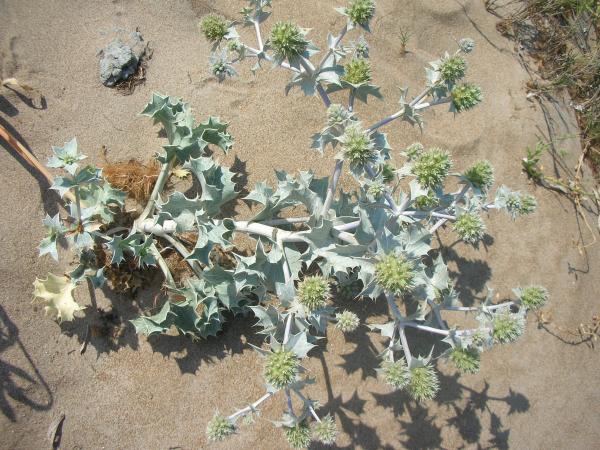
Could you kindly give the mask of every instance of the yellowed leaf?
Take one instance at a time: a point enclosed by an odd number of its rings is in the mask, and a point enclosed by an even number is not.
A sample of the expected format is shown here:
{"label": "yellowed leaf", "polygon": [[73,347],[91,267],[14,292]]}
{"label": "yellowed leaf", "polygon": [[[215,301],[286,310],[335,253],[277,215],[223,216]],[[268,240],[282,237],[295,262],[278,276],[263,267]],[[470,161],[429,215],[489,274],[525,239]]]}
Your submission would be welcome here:
{"label": "yellowed leaf", "polygon": [[177,167],[173,169],[171,173],[175,176],[180,179],[184,179],[190,175],[190,171],[186,169],[179,167]]}
{"label": "yellowed leaf", "polygon": [[47,278],[41,280],[36,278],[34,282],[34,296],[42,300],[46,314],[55,316],[59,322],[73,320],[75,312],[83,309],[80,305],[75,302],[72,293],[76,286],[71,280],[64,276],[60,277],[53,274],[49,273]]}

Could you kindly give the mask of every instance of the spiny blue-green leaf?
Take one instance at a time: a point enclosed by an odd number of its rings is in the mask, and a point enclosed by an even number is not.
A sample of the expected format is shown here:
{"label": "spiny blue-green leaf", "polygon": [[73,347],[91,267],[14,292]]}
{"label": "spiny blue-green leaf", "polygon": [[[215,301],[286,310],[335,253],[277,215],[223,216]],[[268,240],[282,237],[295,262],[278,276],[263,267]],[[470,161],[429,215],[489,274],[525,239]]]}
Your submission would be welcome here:
{"label": "spiny blue-green leaf", "polygon": [[209,265],[210,261],[210,253],[215,245],[220,245],[224,250],[228,250],[233,246],[229,240],[231,237],[231,230],[222,222],[215,223],[211,220],[199,220],[201,216],[197,216],[199,223],[197,228],[198,230],[198,238],[195,246],[193,250],[186,259],[191,260],[195,260],[205,265]]}
{"label": "spiny blue-green leaf", "polygon": [[179,191],[175,191],[173,194],[169,195],[168,200],[164,203],[157,201],[157,205],[160,211],[159,220],[163,221],[170,219],[176,221],[176,232],[182,232],[189,231],[195,228],[196,222],[196,212],[202,212],[203,203],[198,197],[194,198],[189,198]]}
{"label": "spiny blue-green leaf", "polygon": [[76,137],[73,139],[65,143],[63,147],[56,147],[52,146],[52,150],[54,155],[49,158],[46,165],[50,168],[63,168],[72,175],[75,175],[78,165],[78,161],[86,158],[86,156],[78,154]]}
{"label": "spiny blue-green leaf", "polygon": [[235,184],[232,180],[234,174],[227,169],[217,164],[212,158],[206,157],[202,157],[194,159],[190,159],[185,167],[191,170],[201,184],[202,192],[200,199],[204,210],[207,215],[213,216],[219,213],[222,205],[236,197]]}
{"label": "spiny blue-green leaf", "polygon": [[59,237],[65,233],[66,229],[61,221],[58,213],[52,217],[47,214],[43,221],[43,224],[46,230],[47,235],[41,242],[39,246],[39,256],[42,256],[46,254],[51,254],[52,258],[58,261],[58,256],[56,242]]}

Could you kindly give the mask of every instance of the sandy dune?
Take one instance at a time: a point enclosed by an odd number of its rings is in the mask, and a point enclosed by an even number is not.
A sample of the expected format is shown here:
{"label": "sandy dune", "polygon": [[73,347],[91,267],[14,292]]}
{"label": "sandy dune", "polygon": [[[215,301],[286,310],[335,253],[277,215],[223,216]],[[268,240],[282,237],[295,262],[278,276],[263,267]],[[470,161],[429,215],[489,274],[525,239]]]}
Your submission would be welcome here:
{"label": "sandy dune", "polygon": [[[0,122],[10,128],[45,162],[51,148],[76,136],[84,153],[98,163],[105,145],[112,160],[149,159],[163,144],[150,120],[136,116],[154,90],[186,99],[200,120],[211,114],[230,122],[236,144],[228,162],[238,158],[250,186],[263,179],[274,180],[273,168],[294,170],[312,168],[322,177],[334,166],[329,152],[324,159],[309,149],[309,137],[322,127],[324,113],[320,101],[282,92],[289,74],[269,70],[254,78],[246,65],[238,78],[219,84],[207,75],[208,46],[198,33],[198,17],[213,10],[232,18],[245,3],[238,0],[193,1],[125,0],[0,0],[0,63],[2,78],[15,77],[41,89],[47,102],[44,109],[29,108],[13,91],[0,92]],[[1,448],[36,449],[47,447],[47,427],[62,411],[66,414],[61,445],[66,449],[194,449],[208,447],[203,429],[217,407],[225,413],[262,395],[261,363],[246,342],[258,343],[249,321],[235,320],[220,338],[198,343],[179,337],[138,338],[129,326],[116,349],[110,349],[95,337],[84,356],[78,354],[83,327],[80,321],[60,327],[30,305],[34,277],[64,268],[37,256],[44,212],[57,212],[57,197],[18,160],[6,151],[0,151],[2,234],[0,240],[0,410]],[[367,123],[394,111],[400,86],[408,86],[413,94],[424,82],[423,66],[463,36],[475,39],[478,48],[470,58],[470,78],[480,82],[487,100],[475,111],[455,117],[444,109],[428,110],[424,135],[404,123],[387,128],[392,146],[396,151],[417,140],[449,149],[459,170],[477,159],[488,158],[496,169],[497,181],[536,195],[541,207],[533,217],[513,222],[502,214],[487,222],[492,241],[477,251],[459,243],[448,248],[444,255],[456,272],[458,290],[469,301],[484,296],[486,284],[495,288],[501,297],[509,297],[511,287],[533,283],[546,284],[552,295],[551,311],[557,323],[572,328],[598,312],[600,243],[582,252],[575,243],[592,239],[567,199],[529,185],[519,166],[525,147],[548,135],[548,123],[562,136],[578,132],[567,101],[547,104],[546,112],[525,98],[526,74],[512,45],[496,32],[494,19],[479,0],[379,0],[371,41],[375,80],[387,99],[357,108]],[[383,343],[364,329],[347,339],[334,331],[307,367],[318,380],[312,393],[336,418],[340,431],[339,448],[453,448],[592,449],[600,446],[600,357],[586,346],[570,346],[536,328],[536,320],[530,316],[525,337],[516,345],[499,347],[484,356],[480,374],[460,377],[442,363],[442,391],[437,400],[420,406],[401,393],[392,393],[375,377],[376,355]],[[137,26],[154,49],[147,82],[128,97],[100,85],[97,54],[114,28],[134,30]],[[273,19],[293,18],[309,29],[317,45],[323,45],[327,30],[337,32],[344,20],[333,10],[337,0],[277,0]],[[264,418],[217,448],[258,449],[287,448],[282,435],[267,421],[281,413],[279,401],[267,407]],[[97,296],[102,307],[113,302],[125,320],[135,316],[132,301],[105,290]],[[383,304],[364,302],[346,305],[371,322],[383,321],[386,312]],[[400,56],[399,26],[413,32],[408,55]],[[559,145],[568,151],[567,162],[573,167],[580,146],[576,138]],[[147,307],[153,302],[149,291],[140,293],[133,303]],[[90,301],[86,290],[80,287],[77,298],[86,305]],[[442,233],[442,242],[450,247],[454,237]],[[241,203],[236,209],[242,216],[249,212]]]}

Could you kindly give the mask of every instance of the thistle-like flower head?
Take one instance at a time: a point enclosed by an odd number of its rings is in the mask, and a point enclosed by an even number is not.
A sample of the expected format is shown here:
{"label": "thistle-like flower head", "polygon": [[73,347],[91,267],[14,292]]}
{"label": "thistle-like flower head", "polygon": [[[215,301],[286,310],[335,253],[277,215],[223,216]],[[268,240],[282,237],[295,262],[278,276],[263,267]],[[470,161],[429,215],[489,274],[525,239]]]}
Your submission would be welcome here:
{"label": "thistle-like flower head", "polygon": [[270,34],[269,43],[278,58],[292,60],[304,53],[307,49],[309,43],[300,27],[292,22],[277,22],[273,27]]}
{"label": "thistle-like flower head", "polygon": [[521,199],[521,204],[519,209],[519,213],[522,215],[529,214],[533,213],[536,210],[537,206],[537,201],[534,196],[528,195],[524,195]]}
{"label": "thistle-like flower head", "polygon": [[327,123],[329,127],[333,126],[342,125],[345,121],[349,119],[351,115],[349,111],[345,107],[340,104],[331,104],[327,111]]}
{"label": "thistle-like flower head", "polygon": [[360,123],[356,123],[346,127],[344,134],[340,140],[342,144],[342,150],[344,159],[348,161],[351,166],[355,167],[359,167],[376,161],[377,157],[377,152],[370,136],[363,129]]}
{"label": "thistle-like flower head", "polygon": [[439,68],[439,70],[442,80],[448,83],[454,83],[459,80],[463,78],[466,72],[467,66],[465,59],[460,56],[456,55],[457,56],[450,56],[442,59]]}
{"label": "thistle-like flower head", "polygon": [[474,186],[479,189],[484,193],[488,191],[494,183],[494,172],[492,167],[490,163],[486,160],[482,160],[477,162],[464,173],[464,177]]}
{"label": "thistle-like flower head", "polygon": [[301,304],[310,312],[325,306],[330,297],[330,287],[328,282],[325,278],[318,276],[314,276],[310,277],[307,277],[298,284],[298,298]]}
{"label": "thistle-like flower head", "polygon": [[370,185],[367,191],[370,195],[377,199],[381,197],[384,193],[386,190],[386,188],[384,184],[380,182],[375,182],[371,184]]}
{"label": "thistle-like flower head", "polygon": [[351,0],[348,6],[345,11],[351,23],[366,26],[375,14],[375,4],[373,0]]}
{"label": "thistle-like flower head", "polygon": [[421,143],[417,142],[416,142],[407,147],[406,149],[406,153],[407,157],[411,160],[414,160],[418,158],[424,151],[424,147]]}
{"label": "thistle-like flower head", "polygon": [[395,167],[389,163],[385,163],[382,167],[381,175],[385,183],[390,183],[395,180],[396,175],[395,171],[396,171]]}
{"label": "thistle-like flower head", "polygon": [[404,294],[412,289],[415,283],[415,263],[402,254],[389,253],[382,258],[375,266],[375,278],[377,282],[386,291],[398,295]]}
{"label": "thistle-like flower head", "polygon": [[542,286],[529,286],[515,291],[521,300],[521,304],[528,310],[536,310],[540,308],[546,304],[548,300],[548,292],[546,288]]}
{"label": "thistle-like flower head", "polygon": [[448,174],[453,164],[449,154],[445,151],[438,148],[434,148],[421,154],[416,161],[412,169],[413,174],[416,176],[420,185],[426,188],[433,189],[441,185]]}
{"label": "thistle-like flower head", "polygon": [[519,338],[523,334],[525,326],[525,318],[523,313],[512,313],[507,309],[495,313],[492,320],[493,332],[493,338],[496,343],[508,343],[513,342]]}
{"label": "thistle-like flower head", "polygon": [[464,83],[455,87],[454,88],[451,93],[453,109],[457,112],[462,112],[473,108],[483,100],[483,96],[480,88],[472,83]]}
{"label": "thistle-like flower head", "polygon": [[407,386],[407,389],[410,395],[418,402],[433,399],[439,390],[439,382],[437,374],[434,368],[428,363],[423,365],[417,366],[410,369],[410,380]]}
{"label": "thistle-like flower head", "polygon": [[381,374],[383,375],[385,382],[392,386],[395,389],[404,389],[410,383],[410,372],[404,359],[400,359],[394,362],[388,361],[384,361],[381,366]]}
{"label": "thistle-like flower head", "polygon": [[415,199],[413,203],[416,208],[422,210],[427,210],[433,208],[439,204],[439,200],[436,196],[434,192],[430,190],[427,195],[423,195],[419,196]]}
{"label": "thistle-like flower head", "polygon": [[363,59],[365,58],[369,58],[369,54],[370,48],[365,38],[361,35],[357,40],[357,41],[352,43],[352,47],[353,51],[355,57]]}
{"label": "thistle-like flower head", "polygon": [[237,72],[236,72],[228,58],[227,50],[224,49],[221,53],[213,53],[209,59],[210,69],[214,76],[221,82],[227,77],[232,77],[237,75]]}
{"label": "thistle-like flower head", "polygon": [[475,244],[483,238],[485,230],[485,225],[481,218],[478,214],[471,212],[466,212],[458,217],[453,226],[454,231],[457,233],[462,240],[471,244]]}
{"label": "thistle-like flower head", "polygon": [[295,381],[298,373],[299,365],[299,361],[295,354],[290,350],[286,350],[282,348],[267,355],[264,373],[267,383],[279,389],[283,388]]}
{"label": "thistle-like flower head", "polygon": [[311,441],[311,428],[304,422],[302,422],[292,427],[285,427],[284,430],[286,438],[291,447],[298,449],[305,448],[309,446]]}
{"label": "thistle-like flower head", "polygon": [[367,83],[372,80],[371,65],[368,60],[355,58],[349,62],[344,66],[345,74],[341,79],[353,85],[359,85]]}
{"label": "thistle-like flower head", "polygon": [[232,434],[235,430],[234,425],[226,418],[220,414],[216,413],[208,424],[206,430],[207,437],[212,441],[219,441],[223,440]]}
{"label": "thistle-like flower head", "polygon": [[458,43],[459,47],[464,53],[468,53],[472,52],[475,47],[475,43],[472,39],[468,38],[462,38],[464,39],[460,39]]}
{"label": "thistle-like flower head", "polygon": [[201,30],[207,40],[211,42],[219,42],[227,35],[228,31],[229,25],[225,18],[219,15],[215,14],[208,14],[201,19],[200,26]]}
{"label": "thistle-like flower head", "polygon": [[465,348],[457,348],[452,349],[450,355],[450,359],[454,364],[460,372],[473,374],[478,372],[480,368],[480,354],[478,350],[474,348],[469,347]]}
{"label": "thistle-like flower head", "polygon": [[360,320],[356,314],[345,309],[342,313],[337,313],[335,317],[337,322],[335,326],[337,328],[343,332],[346,333],[352,332],[356,330],[360,324]]}
{"label": "thistle-like flower head", "polygon": [[328,415],[322,418],[320,422],[317,422],[313,429],[313,432],[315,439],[326,445],[330,445],[334,444],[337,436],[337,427],[335,422],[332,416],[328,414]]}

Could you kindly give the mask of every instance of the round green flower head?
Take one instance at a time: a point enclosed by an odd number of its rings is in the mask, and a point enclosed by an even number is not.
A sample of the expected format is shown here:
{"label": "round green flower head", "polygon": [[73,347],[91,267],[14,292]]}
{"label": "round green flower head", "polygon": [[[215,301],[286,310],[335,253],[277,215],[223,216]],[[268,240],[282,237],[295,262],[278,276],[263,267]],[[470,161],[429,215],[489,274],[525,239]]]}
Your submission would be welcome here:
{"label": "round green flower head", "polygon": [[382,168],[382,170],[381,174],[385,183],[390,183],[394,180],[396,176],[395,172],[396,170],[394,166],[388,163],[385,163]]}
{"label": "round green flower head", "polygon": [[302,422],[292,427],[285,427],[284,430],[286,438],[292,448],[300,449],[305,448],[309,446],[311,441],[311,431],[309,426],[304,422]]}
{"label": "round green flower head", "polygon": [[299,364],[298,359],[292,351],[281,349],[274,352],[272,352],[267,356],[264,374],[266,381],[271,385],[279,389],[283,388],[295,381],[298,372]]}
{"label": "round green flower head", "polygon": [[480,368],[480,354],[478,350],[474,348],[454,348],[450,354],[450,359],[454,364],[460,372],[473,374],[478,372]]}
{"label": "round green flower head", "polygon": [[352,332],[356,330],[360,324],[360,320],[356,314],[345,309],[342,313],[337,313],[335,317],[337,321],[335,327],[345,333]]}
{"label": "round green flower head", "polygon": [[472,83],[463,83],[463,84],[455,87],[451,92],[452,104],[457,112],[462,112],[473,108],[483,100],[483,96],[480,88]]}
{"label": "round green flower head", "polygon": [[392,253],[383,257],[375,266],[375,276],[377,283],[387,291],[394,294],[399,295],[411,290],[414,285],[415,274],[414,270],[415,266],[414,262],[408,259],[402,254],[397,255]]}
{"label": "round green flower head", "polygon": [[327,111],[327,122],[328,126],[340,125],[350,117],[350,114],[346,108],[339,104],[331,104]]}
{"label": "round green flower head", "polygon": [[438,148],[434,148],[421,154],[416,161],[412,169],[413,174],[416,176],[419,183],[422,187],[433,189],[442,184],[452,166],[452,162],[449,153]]}
{"label": "round green flower head", "polygon": [[349,5],[345,11],[350,21],[354,24],[363,25],[367,25],[374,15],[375,11],[375,5],[373,0],[351,0]]}
{"label": "round green flower head", "polygon": [[229,26],[226,20],[221,16],[214,14],[208,14],[202,18],[200,25],[201,30],[207,40],[211,42],[219,42],[227,35]]}
{"label": "round green flower head", "polygon": [[414,160],[418,158],[424,151],[424,147],[421,143],[417,142],[416,142],[407,147],[406,152],[407,156],[409,159]]}
{"label": "round green flower head", "polygon": [[418,402],[433,399],[439,390],[439,380],[434,368],[428,364],[423,366],[417,367],[410,369],[410,380],[407,387],[409,394]]}
{"label": "round green flower head", "polygon": [[216,413],[207,426],[206,431],[207,436],[210,441],[219,441],[223,440],[232,434],[235,430],[234,425],[226,418],[218,413]]}
{"label": "round green flower head", "polygon": [[330,288],[327,280],[319,276],[315,276],[311,277],[307,277],[298,284],[298,298],[301,304],[305,306],[310,312],[320,308],[324,307],[330,297]]}
{"label": "round green flower head", "polygon": [[520,207],[518,211],[521,215],[529,214],[533,213],[536,209],[537,207],[537,203],[536,198],[530,195],[526,195],[521,198]]}
{"label": "round green flower head", "polygon": [[375,161],[377,157],[376,150],[372,141],[368,134],[362,129],[361,125],[357,123],[347,127],[341,140],[344,159],[348,161],[352,167],[362,166]]}
{"label": "round green flower head", "polygon": [[513,342],[519,338],[523,334],[525,326],[525,319],[522,314],[512,313],[507,310],[495,314],[492,321],[493,327],[493,338],[496,343],[508,343]]}
{"label": "round green flower head", "polygon": [[485,230],[485,225],[480,216],[474,213],[468,212],[458,217],[453,226],[454,231],[457,233],[462,240],[471,244],[475,244],[483,238]]}
{"label": "round green flower head", "polygon": [[464,173],[464,177],[474,186],[479,189],[484,193],[488,191],[494,183],[494,173],[493,169],[491,165],[488,161],[483,160],[477,162],[470,168]]}
{"label": "round green flower head", "polygon": [[464,77],[467,67],[467,63],[462,57],[458,56],[453,56],[442,59],[441,63],[439,67],[439,71],[441,75],[442,80],[448,83],[454,83]]}
{"label": "round green flower head", "polygon": [[475,47],[475,43],[472,39],[468,38],[462,38],[464,39],[460,39],[458,43],[459,47],[464,53],[468,53],[472,52]]}
{"label": "round green flower head", "polygon": [[240,52],[243,48],[243,46],[241,42],[233,39],[228,41],[227,46],[228,50],[232,52]]}
{"label": "round green flower head", "polygon": [[539,286],[530,286],[520,290],[520,294],[519,297],[523,306],[528,310],[536,310],[543,306],[547,302],[548,298],[548,292],[545,287]]}
{"label": "round green flower head", "polygon": [[277,22],[272,29],[270,35],[269,42],[275,53],[279,57],[283,59],[287,58],[288,60],[293,59],[305,52],[309,44],[300,28],[292,22]]}
{"label": "round green flower head", "polygon": [[369,186],[368,190],[368,194],[372,196],[377,199],[383,195],[386,189],[384,184],[380,183],[374,183]]}
{"label": "round green flower head", "polygon": [[337,436],[337,429],[336,424],[332,416],[328,414],[319,422],[317,422],[313,429],[313,432],[315,439],[326,445],[330,445],[334,444]]}
{"label": "round green flower head", "polygon": [[381,371],[386,382],[395,389],[402,389],[406,387],[410,380],[410,373],[404,359],[401,359],[394,362],[388,361],[382,362]]}
{"label": "round green flower head", "polygon": [[344,66],[345,74],[341,79],[353,85],[359,85],[370,82],[372,79],[371,66],[369,61],[364,59],[353,59],[348,63]]}
{"label": "round green flower head", "polygon": [[438,205],[439,201],[434,192],[430,190],[427,195],[422,195],[417,197],[414,201],[414,205],[416,209],[425,210],[430,209]]}

